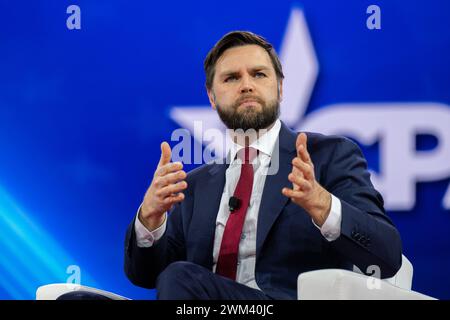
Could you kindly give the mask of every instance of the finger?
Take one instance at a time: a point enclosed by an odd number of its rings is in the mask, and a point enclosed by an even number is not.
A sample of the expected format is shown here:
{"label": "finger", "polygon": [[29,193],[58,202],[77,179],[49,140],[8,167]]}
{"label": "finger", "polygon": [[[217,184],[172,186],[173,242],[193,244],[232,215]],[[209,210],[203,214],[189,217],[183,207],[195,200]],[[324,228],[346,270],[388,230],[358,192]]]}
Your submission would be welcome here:
{"label": "finger", "polygon": [[300,145],[298,151],[299,157],[304,161],[308,163],[312,164],[312,162],[309,154],[306,148],[302,145]]}
{"label": "finger", "polygon": [[[308,180],[313,180],[314,178],[314,174],[312,166],[308,163],[304,162],[304,161],[297,157],[293,159],[292,163],[295,169],[296,169],[301,172],[302,172],[303,176]],[[293,173],[295,173],[294,170]]]}
{"label": "finger", "polygon": [[162,166],[158,168],[155,172],[154,176],[164,176],[170,173],[181,170],[183,168],[183,164],[180,162],[176,162],[172,163],[169,163]]}
{"label": "finger", "polygon": [[[304,177],[303,172],[297,168],[298,167],[293,166],[291,174],[293,174],[299,177]],[[298,189],[299,187],[296,185],[294,185],[294,189]]]}
{"label": "finger", "polygon": [[176,194],[186,189],[188,185],[187,186],[187,182],[183,181],[182,181],[175,184],[171,184],[163,188],[159,189],[156,193],[156,195],[161,197],[164,198],[171,196],[174,194]]}
{"label": "finger", "polygon": [[159,183],[158,181],[157,186],[162,187],[164,187],[171,184],[174,184],[180,181],[185,179],[187,175],[185,172],[185,171],[180,170],[182,171],[177,171],[170,173],[167,174],[163,176],[160,176]]}
{"label": "finger", "polygon": [[179,194],[167,197],[163,200],[164,204],[167,205],[172,205],[179,202],[183,201],[185,196],[184,195],[183,193],[179,193]]}
{"label": "finger", "polygon": [[302,132],[297,136],[296,145],[297,155],[300,157],[299,149],[302,144],[304,148],[307,149],[307,136],[306,134]]}
{"label": "finger", "polygon": [[304,192],[300,191],[297,191],[286,187],[282,189],[282,194],[286,196],[287,197],[295,199],[300,199],[304,196]]}
{"label": "finger", "polygon": [[297,186],[303,191],[310,191],[312,187],[311,183],[307,180],[302,177],[295,175],[291,173],[290,175],[289,173],[288,180],[290,181]]}
{"label": "finger", "polygon": [[[303,176],[303,174],[301,170],[300,170],[295,166],[293,166],[292,172],[295,174],[302,176]],[[294,157],[293,161],[295,159]]]}
{"label": "finger", "polygon": [[[293,174],[296,177],[303,178],[303,173],[301,173],[298,169],[294,169],[298,171],[297,172],[293,171],[289,174]],[[288,175],[288,180],[292,182],[292,188],[295,190],[300,190],[300,186],[297,184],[291,181],[291,177],[290,179]]]}
{"label": "finger", "polygon": [[165,141],[161,143],[161,156],[158,165],[158,167],[165,165],[169,163],[170,163],[171,157],[171,149],[169,144]]}
{"label": "finger", "polygon": [[293,173],[295,174],[303,177],[303,172],[300,170],[295,166],[294,165],[292,169],[292,173]]}

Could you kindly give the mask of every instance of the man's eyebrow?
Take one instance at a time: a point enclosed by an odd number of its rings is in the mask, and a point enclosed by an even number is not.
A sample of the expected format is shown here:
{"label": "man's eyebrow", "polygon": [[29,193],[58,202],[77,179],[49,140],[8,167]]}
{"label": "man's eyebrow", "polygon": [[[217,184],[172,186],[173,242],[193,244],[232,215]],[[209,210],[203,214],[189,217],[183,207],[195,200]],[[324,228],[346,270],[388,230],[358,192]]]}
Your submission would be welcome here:
{"label": "man's eyebrow", "polygon": [[233,76],[240,74],[239,73],[238,71],[234,71],[228,70],[230,71],[224,71],[220,73],[221,78],[222,77]]}
{"label": "man's eyebrow", "polygon": [[250,69],[253,71],[267,70],[271,69],[269,67],[264,65],[259,65],[261,66],[256,66]]}
{"label": "man's eyebrow", "polygon": [[[239,71],[227,70],[226,70],[220,73],[221,78],[222,77],[226,76],[239,75]],[[252,72],[264,70],[269,70],[270,68],[264,65],[259,65],[251,68],[250,69]]]}

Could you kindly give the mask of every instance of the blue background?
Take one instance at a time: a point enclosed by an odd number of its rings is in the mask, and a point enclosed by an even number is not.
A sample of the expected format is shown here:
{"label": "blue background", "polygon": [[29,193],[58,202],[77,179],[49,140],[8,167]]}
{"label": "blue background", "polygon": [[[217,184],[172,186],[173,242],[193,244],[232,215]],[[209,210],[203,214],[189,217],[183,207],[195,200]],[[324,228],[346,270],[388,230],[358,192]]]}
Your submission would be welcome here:
{"label": "blue background", "polygon": [[[134,287],[123,273],[123,245],[126,228],[136,212],[152,176],[160,155],[159,145],[162,140],[170,140],[170,133],[179,126],[169,117],[170,107],[184,105],[209,105],[204,86],[203,60],[209,50],[222,35],[233,29],[246,29],[263,35],[279,50],[292,7],[299,5],[303,8],[319,62],[320,70],[307,112],[335,103],[394,101],[410,102],[432,101],[450,105],[450,24],[448,20],[450,1],[410,1],[235,1],[218,2],[208,1],[85,1],[0,1],[0,299],[33,299],[37,286],[67,280],[66,268],[70,265],[80,266],[82,284],[93,286],[136,299],[153,299],[154,291]],[[438,182],[418,184],[416,207],[410,212],[389,212],[403,236],[404,252],[415,266],[413,289],[438,298],[450,299],[450,212],[440,205],[450,181],[448,176]],[[366,8],[373,3],[379,5],[382,12],[382,30],[371,31],[366,28]],[[81,7],[81,30],[68,30],[66,9],[71,3]],[[377,152],[365,147],[369,163],[376,168]],[[433,148],[434,140],[424,139],[422,148]]]}

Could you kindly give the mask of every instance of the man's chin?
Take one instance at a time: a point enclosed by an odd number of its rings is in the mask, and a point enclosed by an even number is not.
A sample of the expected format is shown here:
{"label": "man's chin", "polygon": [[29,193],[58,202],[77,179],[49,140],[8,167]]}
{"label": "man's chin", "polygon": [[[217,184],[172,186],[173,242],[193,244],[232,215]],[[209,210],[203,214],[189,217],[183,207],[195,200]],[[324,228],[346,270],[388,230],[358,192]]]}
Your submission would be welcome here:
{"label": "man's chin", "polygon": [[259,108],[258,106],[247,106],[243,107],[239,107],[237,110],[236,115],[241,118],[243,117],[246,118],[257,118],[260,113],[262,112]]}
{"label": "man's chin", "polygon": [[259,104],[255,103],[251,104],[244,103],[240,105],[239,105],[237,109],[237,112],[249,112],[247,111],[256,112],[261,112],[262,110],[261,106]]}

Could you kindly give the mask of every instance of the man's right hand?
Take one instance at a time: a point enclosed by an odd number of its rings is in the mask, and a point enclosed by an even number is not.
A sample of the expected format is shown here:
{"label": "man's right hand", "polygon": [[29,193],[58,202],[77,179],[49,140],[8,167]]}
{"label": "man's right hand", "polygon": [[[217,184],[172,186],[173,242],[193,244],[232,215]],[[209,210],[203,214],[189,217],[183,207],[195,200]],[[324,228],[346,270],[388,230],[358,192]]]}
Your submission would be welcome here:
{"label": "man's right hand", "polygon": [[184,195],[181,191],[187,188],[187,182],[183,180],[187,177],[186,173],[182,170],[183,166],[181,162],[170,163],[171,155],[171,148],[167,142],[161,143],[161,157],[154,175],[152,182],[145,195],[138,217],[142,224],[151,231],[155,230],[164,223],[165,213],[171,209],[173,205],[184,200]]}

